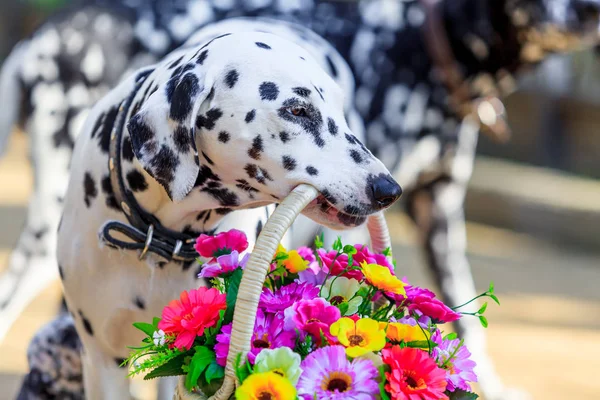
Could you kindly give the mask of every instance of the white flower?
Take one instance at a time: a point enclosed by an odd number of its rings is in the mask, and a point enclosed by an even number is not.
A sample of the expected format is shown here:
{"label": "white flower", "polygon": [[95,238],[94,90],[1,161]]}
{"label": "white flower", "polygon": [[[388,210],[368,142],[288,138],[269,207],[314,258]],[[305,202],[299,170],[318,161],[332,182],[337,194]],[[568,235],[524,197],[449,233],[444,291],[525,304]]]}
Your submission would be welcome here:
{"label": "white flower", "polygon": [[327,280],[322,289],[322,296],[329,300],[332,305],[338,305],[344,303],[348,303],[348,309],[342,315],[352,315],[356,313],[363,300],[363,298],[359,296],[355,296],[361,286],[360,282],[355,279],[351,279],[344,277],[332,277]]}
{"label": "white flower", "polygon": [[300,368],[301,358],[299,354],[295,353],[288,347],[281,347],[274,349],[264,349],[256,356],[254,368],[254,372],[274,372],[286,378],[294,385],[298,382],[299,378],[302,373],[302,369]]}
{"label": "white flower", "polygon": [[165,333],[162,329],[158,329],[160,330],[154,332],[153,337],[153,341],[155,346],[163,346],[165,343]]}

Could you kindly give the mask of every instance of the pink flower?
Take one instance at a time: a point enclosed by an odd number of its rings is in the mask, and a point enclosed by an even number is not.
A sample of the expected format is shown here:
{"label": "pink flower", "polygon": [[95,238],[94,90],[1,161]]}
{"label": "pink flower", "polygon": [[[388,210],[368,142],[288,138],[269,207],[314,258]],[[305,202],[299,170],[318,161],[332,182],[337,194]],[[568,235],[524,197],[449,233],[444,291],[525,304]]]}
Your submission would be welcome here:
{"label": "pink flower", "polygon": [[354,260],[357,265],[361,265],[364,261],[368,264],[376,264],[387,267],[393,275],[395,275],[394,268],[385,255],[372,253],[366,245],[358,244],[354,246],[358,252],[353,255]]}
{"label": "pink flower", "polygon": [[196,242],[195,249],[202,257],[211,258],[215,258],[225,254],[229,254],[236,250],[239,254],[248,248],[248,242],[245,234],[238,230],[233,229],[227,232],[220,233],[214,236],[211,236],[203,234],[199,236]]}
{"label": "pink flower", "polygon": [[332,344],[336,341],[335,337],[330,333],[330,326],[341,317],[340,310],[322,298],[318,297],[310,300],[302,300],[297,302],[291,307],[285,310],[285,330],[291,330],[298,329],[311,335],[320,346],[322,333]]}
{"label": "pink flower", "polygon": [[348,270],[342,274],[342,273],[348,266],[348,256],[345,254],[341,254],[337,257],[337,251],[333,250],[328,252],[323,249],[318,249],[317,252],[323,264],[323,269],[330,272],[328,273],[332,276],[342,276],[355,279],[359,281],[363,280],[363,274],[359,268],[355,260],[352,265],[357,269]]}
{"label": "pink flower", "polygon": [[276,313],[284,310],[292,306],[296,302],[303,299],[312,299],[318,296],[320,289],[309,283],[294,283],[284,286],[277,290],[273,293],[270,289],[264,288],[259,301],[259,307],[265,311],[271,313]]}
{"label": "pink flower", "polygon": [[463,345],[457,349],[460,344],[460,339],[448,340],[443,340],[438,330],[431,338],[439,345],[433,349],[433,357],[439,366],[446,370],[447,388],[451,393],[458,389],[468,391],[472,390],[468,382],[477,382],[477,377],[473,371],[476,363],[470,359],[471,355],[467,347]]}
{"label": "pink flower", "polygon": [[[296,334],[292,331],[285,331],[283,328],[283,320],[279,315],[265,314],[262,310],[258,309],[253,335],[251,341],[251,349],[248,354],[248,358],[251,364],[254,364],[256,356],[265,348],[274,349],[274,348],[285,347],[293,348],[295,344]],[[222,366],[226,365],[230,342],[231,338],[232,324],[229,324],[222,327],[221,333],[216,338],[217,342],[215,346],[215,351],[218,364]]]}
{"label": "pink flower", "polygon": [[238,251],[235,250],[229,254],[218,256],[215,261],[211,260],[211,262],[204,264],[198,277],[201,278],[210,278],[219,276],[233,271],[239,267],[244,268],[249,256],[248,252],[240,261]]}
{"label": "pink flower", "polygon": [[451,322],[459,319],[460,315],[452,310],[442,302],[435,298],[435,294],[429,290],[413,286],[407,285],[405,288],[407,296],[408,308],[411,311],[419,311],[424,315],[430,317],[436,321],[447,322]]}
{"label": "pink flower", "polygon": [[158,327],[168,334],[172,334],[176,335],[176,339],[174,343],[174,347],[179,348],[190,349],[192,346],[196,337],[203,335],[205,329],[214,326],[217,322],[219,318],[219,312],[226,309],[226,295],[213,288],[209,289],[204,286],[196,290],[183,291],[180,296],[180,300],[174,300],[170,302],[168,306],[163,309],[161,321],[159,322]]}

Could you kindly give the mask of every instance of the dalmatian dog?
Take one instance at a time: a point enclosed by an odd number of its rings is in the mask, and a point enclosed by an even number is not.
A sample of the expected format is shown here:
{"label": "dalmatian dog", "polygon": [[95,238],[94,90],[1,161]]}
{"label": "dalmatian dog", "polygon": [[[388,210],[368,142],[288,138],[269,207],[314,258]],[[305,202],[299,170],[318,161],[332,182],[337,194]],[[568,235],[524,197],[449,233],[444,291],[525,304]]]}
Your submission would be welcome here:
{"label": "dalmatian dog", "polygon": [[[95,5],[67,12],[44,26],[33,36],[17,47],[2,69],[0,97],[18,99],[21,87],[25,88],[26,117],[23,124],[32,138],[32,150],[38,182],[53,182],[47,185],[37,184],[26,227],[11,260],[10,271],[0,282],[0,313],[7,327],[38,289],[48,283],[57,270],[54,258],[55,231],[65,186],[71,146],[89,107],[119,79],[119,71],[156,60],[183,42],[197,28],[213,21],[239,15],[254,16],[261,15],[300,22],[331,42],[350,65],[356,82],[354,105],[365,122],[367,147],[390,169],[405,190],[405,206],[421,233],[427,263],[445,301],[453,306],[473,296],[475,290],[466,258],[463,201],[477,142],[478,126],[466,120],[448,102],[451,92],[439,74],[439,67],[427,48],[424,27],[428,14],[425,0],[306,1],[245,0],[125,1],[119,4],[108,0],[94,0]],[[568,51],[582,45],[585,34],[597,30],[597,0],[446,0],[436,3],[442,26],[471,97],[486,95],[499,96],[511,91],[514,73],[540,61],[554,51]],[[478,362],[481,391],[487,398],[508,398],[485,352],[485,336],[476,321],[467,320],[457,326]],[[4,106],[0,118],[0,133],[5,133],[17,118],[17,109]],[[260,220],[245,218],[237,221],[259,232],[265,213],[257,210]],[[328,65],[329,75],[336,76],[340,71]],[[565,33],[556,41],[553,32]],[[212,218],[207,211],[201,218]]]}
{"label": "dalmatian dog", "polygon": [[[318,188],[320,195],[303,213],[317,223],[336,229],[359,226],[370,214],[383,210],[400,197],[401,189],[381,162],[354,136],[345,118],[353,91],[352,84],[343,88],[326,73],[328,56],[344,76],[351,77],[349,68],[332,46],[305,28],[271,20],[229,20],[214,25],[163,60],[128,77],[93,107],[75,146],[65,205],[58,233],[57,257],[63,276],[65,298],[83,346],[82,363],[86,396],[90,399],[120,399],[128,396],[127,370],[118,367],[130,347],[141,339],[131,324],[160,314],[162,307],[182,290],[200,286],[192,260],[187,263],[163,257],[159,250],[143,258],[107,233],[113,221],[140,229],[135,219],[129,217],[138,206],[155,219],[154,240],[161,240],[159,226],[174,232],[210,232],[228,211],[271,204],[284,198],[297,184],[306,183]],[[210,218],[200,217],[213,210]],[[127,232],[119,228],[112,234]]]}

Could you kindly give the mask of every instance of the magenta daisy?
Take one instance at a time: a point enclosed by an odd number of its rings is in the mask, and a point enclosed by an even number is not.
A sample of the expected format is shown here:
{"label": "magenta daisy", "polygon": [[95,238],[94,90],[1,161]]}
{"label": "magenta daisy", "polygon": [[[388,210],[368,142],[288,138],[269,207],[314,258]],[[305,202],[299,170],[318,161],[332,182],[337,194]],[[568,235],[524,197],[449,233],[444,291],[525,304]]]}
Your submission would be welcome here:
{"label": "magenta daisy", "polygon": [[[263,349],[267,348],[272,349],[282,347],[288,347],[293,348],[295,344],[296,334],[292,331],[284,331],[283,326],[283,319],[276,315],[269,314],[265,315],[262,310],[258,309],[254,332],[251,341],[251,349],[248,355],[249,362],[254,364],[255,358]],[[232,324],[229,324],[222,327],[221,333],[216,338],[217,342],[215,346],[215,351],[218,365],[226,366],[227,357],[231,338]]]}
{"label": "magenta daisy", "polygon": [[210,278],[219,276],[233,271],[239,267],[244,268],[250,254],[246,254],[240,259],[238,251],[234,251],[229,254],[223,255],[216,258],[216,262],[213,261],[214,259],[210,262],[203,265],[200,273],[197,277],[201,278]]}
{"label": "magenta daisy", "polygon": [[303,372],[297,384],[298,395],[301,399],[308,400],[316,399],[323,400],[373,400],[379,392],[377,381],[378,372],[372,361],[362,358],[355,359],[351,362],[346,358],[344,346],[330,346],[319,349],[308,355],[302,363]]}
{"label": "magenta daisy", "polygon": [[333,323],[340,319],[341,315],[340,310],[322,298],[318,297],[310,300],[302,300],[297,302],[291,307],[285,310],[285,329],[292,331],[297,329],[311,335],[318,345],[321,345],[321,338],[323,334],[330,343],[338,341],[330,332],[330,328]]}
{"label": "magenta daisy", "polygon": [[274,292],[267,288],[264,288],[260,298],[259,305],[260,308],[269,313],[275,313],[283,311],[291,306],[296,302],[303,299],[313,299],[319,295],[319,288],[309,283],[294,283],[282,287]]}
{"label": "magenta daisy", "polygon": [[470,360],[471,354],[464,344],[457,349],[460,344],[460,339],[448,340],[442,340],[438,332],[431,338],[439,344],[433,350],[433,357],[439,366],[447,371],[446,380],[447,378],[447,389],[452,392],[457,389],[461,389],[467,391],[471,390],[470,386],[468,382],[477,382],[477,377],[473,370],[476,365],[474,361]]}

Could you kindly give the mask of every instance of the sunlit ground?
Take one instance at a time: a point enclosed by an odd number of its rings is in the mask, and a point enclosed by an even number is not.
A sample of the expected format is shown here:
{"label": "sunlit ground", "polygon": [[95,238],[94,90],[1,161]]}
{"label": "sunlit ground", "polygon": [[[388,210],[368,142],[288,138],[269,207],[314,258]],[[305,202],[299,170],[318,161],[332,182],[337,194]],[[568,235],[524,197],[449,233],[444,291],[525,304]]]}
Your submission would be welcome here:
{"label": "sunlit ground", "polygon": [[[490,326],[488,332],[490,352],[502,377],[509,385],[527,389],[535,399],[554,400],[598,400],[600,393],[600,296],[600,254],[586,254],[557,247],[530,236],[476,224],[468,224],[469,254],[479,289],[484,290],[492,279],[503,306],[488,306]],[[5,267],[11,244],[15,242],[25,214],[26,204],[32,181],[26,160],[27,148],[24,136],[13,136],[9,151],[0,162],[0,269]],[[0,344],[0,400],[12,399],[21,375],[26,371],[26,347],[35,331],[54,316],[58,308],[60,295],[60,284],[56,282],[32,303],[10,332],[4,343]],[[394,250],[400,274],[405,275],[415,284],[429,285],[416,246],[416,235],[403,213],[389,213],[388,220],[395,242]]]}

